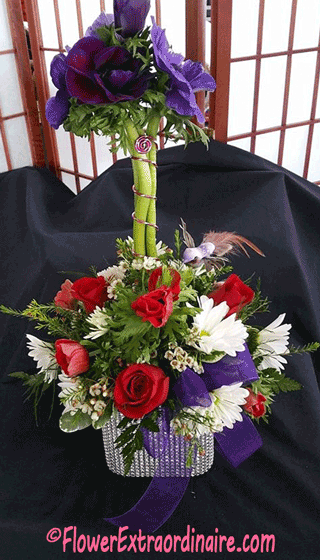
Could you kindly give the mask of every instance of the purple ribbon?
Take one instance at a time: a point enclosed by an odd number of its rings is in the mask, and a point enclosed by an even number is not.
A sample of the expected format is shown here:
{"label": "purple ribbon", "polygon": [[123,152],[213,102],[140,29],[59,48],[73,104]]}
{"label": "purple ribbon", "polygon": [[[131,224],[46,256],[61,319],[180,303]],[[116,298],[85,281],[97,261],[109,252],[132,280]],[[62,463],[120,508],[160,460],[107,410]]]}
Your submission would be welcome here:
{"label": "purple ribbon", "polygon": [[245,350],[237,353],[236,357],[231,357],[227,355],[217,362],[204,364],[204,373],[200,376],[205,385],[207,390],[210,392],[224,385],[229,385],[233,383],[239,383],[248,384],[259,379],[256,369],[248,348],[245,343]]}
{"label": "purple ribbon", "polygon": [[[147,533],[151,533],[157,530],[172,514],[180,502],[185,492],[188,485],[191,473],[191,467],[187,469],[185,477],[160,477],[161,472],[166,472],[166,453],[169,440],[170,424],[169,412],[167,408],[164,408],[158,423],[160,430],[157,434],[157,438],[152,437],[149,430],[142,429],[145,448],[152,457],[159,459],[153,479],[145,492],[138,502],[128,511],[121,515],[113,518],[107,518],[106,520],[118,526],[128,526],[130,530],[136,532],[140,529]],[[186,453],[184,453],[181,460],[186,461]]]}
{"label": "purple ribbon", "polygon": [[[172,514],[180,502],[188,486],[190,475],[185,477],[159,477],[156,472],[160,472],[160,465],[159,465],[153,478],[145,493],[135,505],[127,512],[117,517],[104,519],[118,526],[128,526],[130,530],[136,532],[140,529],[147,533],[152,533],[162,526],[165,522]],[[162,455],[159,461],[164,460]]]}
{"label": "purple ribbon", "polygon": [[242,423],[238,421],[234,424],[232,429],[225,427],[221,433],[216,433],[214,437],[216,441],[216,449],[233,467],[237,467],[257,450],[262,446],[262,440],[252,421],[246,414],[242,414],[243,419]]}
{"label": "purple ribbon", "polygon": [[[121,516],[105,519],[117,526],[128,526],[131,531],[143,530],[150,533],[156,531],[172,514],[180,502],[189,483],[191,468],[187,470],[186,477],[160,477],[161,470],[165,463],[170,431],[170,420],[168,408],[164,408],[158,423],[160,429],[155,440],[148,430],[143,430],[144,445],[149,454],[159,460],[154,477],[146,491],[135,506]],[[212,402],[209,392],[222,386],[240,382],[246,384],[259,379],[258,375],[249,351],[245,344],[245,351],[237,353],[236,357],[225,356],[217,362],[204,364],[204,373],[199,375],[189,368],[184,371],[175,383],[172,389],[182,407],[197,406],[209,407]],[[215,434],[217,449],[232,466],[236,467],[256,451],[262,444],[261,437],[250,419],[247,415],[242,414],[242,422],[237,421],[232,429],[224,428],[222,432]]]}

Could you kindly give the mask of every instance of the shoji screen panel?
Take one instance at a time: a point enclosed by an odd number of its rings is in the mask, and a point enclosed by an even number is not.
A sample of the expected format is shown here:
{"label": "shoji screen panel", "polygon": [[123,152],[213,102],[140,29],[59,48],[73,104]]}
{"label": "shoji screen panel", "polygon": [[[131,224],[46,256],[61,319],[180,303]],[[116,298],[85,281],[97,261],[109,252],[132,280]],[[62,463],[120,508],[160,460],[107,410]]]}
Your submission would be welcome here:
{"label": "shoji screen panel", "polygon": [[[216,138],[260,155],[312,181],[320,183],[320,111],[319,88],[320,53],[320,4],[318,0],[212,0],[216,16],[213,33],[217,38],[217,50],[213,67],[223,63],[225,68],[222,87],[216,91],[218,109],[214,118]],[[222,40],[225,29],[230,27],[229,40]],[[223,47],[219,50],[219,40]]]}
{"label": "shoji screen panel", "polygon": [[37,107],[23,23],[21,6],[19,0],[11,0],[7,4],[6,0],[0,0],[0,172],[28,165],[45,165]]}
{"label": "shoji screen panel", "polygon": [[[113,13],[113,0],[29,0],[27,8],[32,46],[36,53],[34,57],[35,69],[41,97],[40,106],[48,155],[50,166],[74,192],[78,192],[119,158],[123,157],[123,153],[119,152],[116,156],[110,152],[108,145],[109,139],[92,135],[90,142],[65,132],[62,126],[56,131],[50,128],[45,121],[45,106],[47,99],[55,94],[56,90],[51,81],[50,74],[50,64],[54,55],[60,52],[66,52],[64,47],[73,45],[85,32],[102,10],[108,13]],[[152,0],[150,12],[146,23],[151,25],[151,15],[167,30],[167,34],[174,50],[185,55],[185,26],[186,0],[176,0],[172,3],[168,0]],[[163,147],[162,138],[159,144]]]}

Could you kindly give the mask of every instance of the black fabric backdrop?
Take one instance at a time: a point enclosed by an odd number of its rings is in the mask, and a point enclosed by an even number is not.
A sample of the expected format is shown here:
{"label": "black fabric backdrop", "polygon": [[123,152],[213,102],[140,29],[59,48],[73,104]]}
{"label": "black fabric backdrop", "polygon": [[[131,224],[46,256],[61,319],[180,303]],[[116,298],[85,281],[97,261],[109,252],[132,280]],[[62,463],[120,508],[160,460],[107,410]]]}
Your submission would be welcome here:
{"label": "black fabric backdrop", "polygon": [[[208,473],[192,480],[177,510],[155,535],[186,535],[188,524],[197,534],[234,536],[236,547],[241,547],[244,535],[274,534],[276,551],[267,553],[235,552],[170,552],[74,552],[71,541],[63,552],[62,539],[50,544],[45,537],[51,528],[77,527],[77,535],[117,535],[117,528],[104,521],[104,517],[122,513],[135,503],[148,485],[149,479],[125,479],[110,472],[105,464],[101,433],[90,429],[72,434],[64,434],[58,429],[59,408],[57,404],[51,419],[47,419],[51,396],[44,396],[36,427],[31,401],[25,401],[24,389],[19,381],[7,376],[12,371],[32,371],[35,363],[27,355],[25,333],[37,333],[27,321],[1,315],[1,416],[0,502],[1,512],[0,556],[2,560],[88,558],[228,558],[319,559],[319,442],[320,412],[318,378],[320,354],[289,357],[286,373],[303,384],[303,391],[277,396],[269,425],[259,423],[264,446],[236,470],[217,454],[214,465]],[[186,150],[179,147],[159,152],[158,214],[159,238],[171,246],[180,217],[184,218],[190,232],[198,243],[209,229],[235,231],[249,238],[264,251],[266,259],[252,253],[250,257],[232,257],[233,270],[245,279],[255,272],[262,280],[262,290],[273,302],[271,314],[257,318],[257,323],[267,324],[286,311],[286,320],[294,325],[292,341],[301,344],[320,339],[320,234],[320,192],[318,187],[268,162],[241,150],[212,141],[208,152],[201,145],[192,145]],[[100,270],[115,262],[115,239],[131,233],[132,177],[129,159],[112,166],[77,196],[45,169],[23,168],[0,175],[1,229],[1,278],[0,301],[8,306],[23,309],[33,297],[42,302],[51,301],[66,276],[59,271],[79,270],[86,273],[92,263]],[[121,544],[130,545],[129,538]]]}

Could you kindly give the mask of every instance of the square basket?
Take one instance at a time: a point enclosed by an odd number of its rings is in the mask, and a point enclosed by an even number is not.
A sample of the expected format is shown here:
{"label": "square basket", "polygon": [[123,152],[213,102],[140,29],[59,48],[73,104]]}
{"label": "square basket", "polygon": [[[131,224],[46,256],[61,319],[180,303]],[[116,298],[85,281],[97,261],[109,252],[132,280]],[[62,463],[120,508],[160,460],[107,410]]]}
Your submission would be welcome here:
{"label": "square basket", "polygon": [[[190,444],[183,437],[175,435],[171,429],[168,444],[160,462],[158,458],[154,458],[144,449],[135,453],[134,459],[128,474],[129,477],[152,477],[156,474],[159,477],[184,477],[189,476],[189,470],[186,466],[186,459]],[[107,465],[112,472],[124,476],[124,467],[121,450],[117,449],[114,442],[121,433],[117,426],[124,416],[117,412],[102,429],[102,434]],[[214,458],[214,438],[210,433],[199,436],[199,442],[206,454],[200,456],[197,452],[192,468],[191,476],[195,476],[203,474],[211,468]],[[155,450],[159,450],[159,457],[161,454],[161,445],[157,438],[157,434],[152,432],[150,437],[153,438]]]}

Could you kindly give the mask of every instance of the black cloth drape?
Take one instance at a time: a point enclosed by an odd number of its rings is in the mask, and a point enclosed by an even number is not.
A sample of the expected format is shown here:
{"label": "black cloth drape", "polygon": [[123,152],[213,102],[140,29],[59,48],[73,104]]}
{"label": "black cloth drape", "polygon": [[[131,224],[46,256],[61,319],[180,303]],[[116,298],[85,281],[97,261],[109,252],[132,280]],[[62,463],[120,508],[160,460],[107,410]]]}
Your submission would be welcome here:
{"label": "black cloth drape", "polygon": [[[197,243],[209,229],[235,231],[256,243],[266,256],[232,257],[233,270],[244,279],[255,273],[261,280],[263,293],[273,301],[270,314],[255,318],[257,323],[266,325],[283,312],[294,327],[291,341],[299,345],[320,339],[320,192],[318,187],[275,165],[241,150],[212,141],[208,152],[201,144],[167,149],[159,153],[158,216],[159,238],[172,247],[174,232],[182,216]],[[106,517],[124,512],[136,502],[148,484],[147,479],[124,479],[110,472],[105,464],[101,433],[90,429],[72,434],[61,433],[58,426],[60,411],[57,402],[50,420],[51,395],[44,395],[36,425],[31,401],[25,400],[24,389],[19,381],[8,376],[13,371],[33,371],[34,361],[27,355],[25,333],[29,332],[41,336],[28,321],[1,315],[0,320],[1,364],[1,399],[0,516],[1,522],[0,557],[4,560],[87,558],[189,558],[233,557],[224,545],[223,552],[154,552],[131,552],[73,551],[73,542],[68,542],[64,553],[61,539],[50,543],[45,536],[53,528],[77,527],[77,535],[104,536],[117,535],[117,529],[104,521]],[[277,396],[269,424],[260,422],[259,429],[265,445],[236,470],[217,454],[214,465],[207,474],[193,479],[177,510],[155,535],[186,535],[188,526],[194,534],[234,536],[236,548],[241,547],[244,536],[253,537],[253,550],[262,534],[275,535],[275,552],[254,553],[256,558],[318,560],[320,551],[319,538],[320,401],[317,380],[320,357],[320,352],[313,355],[296,355],[288,358],[287,374],[302,383],[303,391]],[[46,169],[24,168],[0,174],[1,236],[1,303],[22,309],[34,298],[42,302],[50,302],[67,276],[59,272],[77,270],[86,273],[93,263],[99,270],[116,261],[115,239],[131,234],[132,174],[129,160],[123,160],[111,167],[76,196]],[[253,553],[235,551],[234,556],[241,559],[250,558]],[[130,545],[129,537],[121,545]],[[66,537],[73,538],[71,528]]]}

